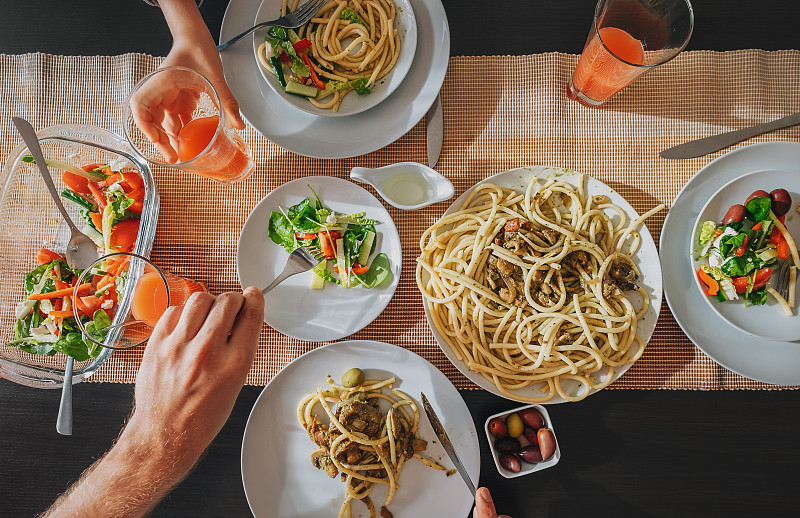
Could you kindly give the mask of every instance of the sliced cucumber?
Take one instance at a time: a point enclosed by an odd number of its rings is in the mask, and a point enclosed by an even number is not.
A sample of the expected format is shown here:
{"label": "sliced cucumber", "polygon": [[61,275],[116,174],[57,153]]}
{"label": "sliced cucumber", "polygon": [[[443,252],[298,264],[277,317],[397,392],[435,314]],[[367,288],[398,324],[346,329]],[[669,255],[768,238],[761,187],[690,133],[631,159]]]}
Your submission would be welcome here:
{"label": "sliced cucumber", "polygon": [[[324,288],[325,281],[323,277],[315,272],[313,273],[310,283],[310,289],[316,290],[320,290]],[[327,267],[327,260],[323,259],[314,269],[315,270],[318,268],[324,271]]]}
{"label": "sliced cucumber", "polygon": [[317,93],[319,89],[315,86],[309,85],[304,85],[298,82],[292,80],[288,80],[285,89],[287,93],[289,93],[306,97],[316,97]]}
{"label": "sliced cucumber", "polygon": [[359,253],[358,260],[359,265],[364,266],[368,266],[368,262],[370,254],[372,248],[372,244],[375,238],[375,232],[368,231],[360,247]]}

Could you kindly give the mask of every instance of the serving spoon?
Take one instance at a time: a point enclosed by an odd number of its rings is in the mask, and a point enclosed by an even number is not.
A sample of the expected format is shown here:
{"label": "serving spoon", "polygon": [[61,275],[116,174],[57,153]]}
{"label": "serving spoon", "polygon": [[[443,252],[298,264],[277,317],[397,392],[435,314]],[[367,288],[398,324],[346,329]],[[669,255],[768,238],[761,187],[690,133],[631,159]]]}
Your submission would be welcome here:
{"label": "serving spoon", "polygon": [[[56,206],[62,215],[70,230],[71,236],[66,248],[66,261],[70,268],[79,269],[84,269],[91,265],[99,256],[96,244],[87,236],[80,231],[71,219],[62,203],[54,185],[35,131],[28,121],[19,117],[13,117],[12,121],[32,155],[40,173]],[[65,371],[58,417],[56,428],[59,434],[72,435],[72,379],[74,359],[68,355]]]}

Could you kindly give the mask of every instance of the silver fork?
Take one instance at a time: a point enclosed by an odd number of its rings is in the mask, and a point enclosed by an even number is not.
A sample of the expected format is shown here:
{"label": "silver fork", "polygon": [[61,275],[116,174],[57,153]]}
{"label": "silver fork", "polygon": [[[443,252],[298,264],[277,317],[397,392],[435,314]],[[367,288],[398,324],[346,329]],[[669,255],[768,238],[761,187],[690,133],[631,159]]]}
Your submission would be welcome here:
{"label": "silver fork", "polygon": [[218,45],[216,50],[222,51],[253,31],[266,26],[278,26],[286,28],[297,28],[307,23],[327,2],[327,0],[309,0],[297,8],[297,10],[272,21],[262,22],[256,25],[236,36]]}
{"label": "silver fork", "polygon": [[318,250],[301,247],[291,253],[283,270],[269,285],[262,290],[262,294],[266,295],[270,291],[279,284],[289,277],[309,270],[319,264],[321,256]]}
{"label": "silver fork", "polygon": [[791,261],[786,260],[783,264],[778,272],[778,277],[775,288],[778,293],[785,299],[783,300],[788,300],[789,287],[790,283],[789,283],[791,268]]}

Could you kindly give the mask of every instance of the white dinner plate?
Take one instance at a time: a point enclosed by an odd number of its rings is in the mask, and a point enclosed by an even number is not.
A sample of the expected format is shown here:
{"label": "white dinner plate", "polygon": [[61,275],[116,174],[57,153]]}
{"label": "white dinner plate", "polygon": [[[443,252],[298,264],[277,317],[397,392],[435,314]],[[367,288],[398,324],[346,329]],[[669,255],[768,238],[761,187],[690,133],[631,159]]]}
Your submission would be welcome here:
{"label": "white dinner plate", "polygon": [[[650,296],[650,305],[638,324],[637,335],[642,339],[644,346],[648,343],[658,319],[662,297],[662,281],[657,249],[650,233],[645,225],[640,225],[639,230],[641,238],[641,245],[632,259],[642,273],[637,282]],[[555,176],[576,186],[581,173],[558,168],[543,166],[532,166],[509,170],[494,175],[482,181],[523,193],[533,177],[544,178]],[[501,397],[522,401],[503,393],[480,373],[470,370],[464,362],[458,358],[433,324],[428,306],[424,303],[424,308],[429,327],[442,351],[459,371],[477,385]],[[604,195],[625,211],[631,221],[638,217],[637,213],[621,195],[602,182],[586,174],[586,189],[589,196]],[[543,384],[536,384],[510,392],[521,397],[542,397],[541,388]],[[481,183],[469,189],[447,208],[443,216],[459,210],[467,196]],[[581,389],[579,385],[571,380],[565,380],[561,382],[562,389],[574,396]],[[629,297],[636,310],[642,308],[642,302],[638,293],[630,292]],[[614,381],[630,368],[631,364],[616,368],[612,376]],[[566,401],[556,392],[552,399],[541,404],[561,403]],[[618,215],[610,213],[613,222],[618,221]],[[594,375],[604,380],[603,370]],[[591,389],[590,394],[597,392],[597,389]]]}
{"label": "white dinner plate", "polygon": [[266,296],[264,321],[284,335],[307,341],[326,341],[339,339],[358,331],[373,321],[389,303],[398,284],[402,263],[402,253],[399,235],[390,215],[379,201],[366,190],[347,180],[324,176],[311,176],[292,180],[273,190],[257,204],[248,217],[240,233],[236,257],[238,277],[242,288],[250,286],[266,287],[283,269],[289,256],[283,247],[273,242],[268,235],[268,226],[271,213],[296,204],[312,195],[309,185],[317,193],[324,206],[338,213],[349,214],[365,211],[367,217],[379,221],[375,226],[377,234],[375,254],[382,252],[389,257],[393,279],[371,289],[360,287],[345,288],[328,282],[321,291],[308,288],[313,275],[310,271],[292,276],[276,287]]}
{"label": "white dinner plate", "polygon": [[[792,207],[786,217],[787,229],[791,235],[800,237],[800,218],[794,210],[800,200],[800,176],[797,172],[781,170],[767,170],[754,172],[737,178],[726,184],[711,197],[697,218],[692,240],[693,249],[686,252],[690,254],[698,249],[697,239],[703,222],[709,220],[720,224],[731,205],[743,204],[749,195],[759,189],[769,192],[777,188],[784,188],[789,192],[793,199]],[[791,316],[786,315],[783,309],[774,297],[768,295],[767,304],[760,306],[746,305],[742,300],[718,302],[715,297],[707,296],[703,297],[707,304],[723,319],[744,333],[770,340],[780,340],[787,341],[800,340],[800,316],[797,311]],[[777,271],[779,266],[775,266],[773,274],[768,285],[774,288],[777,281]],[[708,264],[707,256],[700,261],[693,261],[693,271],[697,271],[701,264]],[[699,280],[695,275],[695,282],[697,289],[704,290]],[[766,342],[763,347],[770,347]]]}
{"label": "white dinner plate", "polygon": [[[240,105],[240,110],[247,121],[266,138],[289,150],[302,155],[319,158],[347,158],[372,152],[393,142],[410,130],[427,112],[441,88],[448,65],[450,46],[450,34],[445,12],[441,0],[411,0],[417,23],[417,47],[413,63],[405,79],[391,96],[374,108],[353,116],[336,118],[316,116],[298,110],[285,102],[263,81],[251,45],[237,44],[220,53],[227,82]],[[221,42],[228,39],[252,26],[253,18],[259,7],[260,0],[232,0],[226,10],[221,29]]]}
{"label": "white dinner plate", "polygon": [[[266,386],[256,402],[246,425],[242,446],[242,476],[245,493],[255,518],[329,518],[337,516],[344,497],[344,485],[338,478],[332,479],[311,465],[310,455],[315,446],[298,421],[297,409],[302,398],[322,387],[327,387],[326,376],[330,375],[337,380],[350,368],[359,367],[372,379],[395,376],[398,382],[394,385],[415,400],[420,412],[420,436],[429,442],[424,454],[450,469],[454,468],[428,422],[420,401],[420,392],[424,392],[440,419],[473,482],[478,484],[480,471],[480,453],[476,430],[469,411],[459,393],[443,374],[423,358],[405,349],[382,342],[364,341],[345,341],[330,344],[308,352],[286,366]],[[389,508],[395,518],[448,517],[466,517],[474,499],[459,475],[448,476],[413,459],[404,464],[398,483],[399,487]],[[378,509],[384,502],[386,489],[378,484],[370,496]],[[352,505],[355,518],[369,517],[365,506],[357,502]]]}
{"label": "white dinner plate", "polygon": [[756,171],[778,169],[800,173],[800,142],[766,142],[743,147],[718,157],[703,168],[688,181],[674,201],[662,228],[660,246],[666,299],[676,320],[686,334],[705,354],[724,367],[740,375],[759,381],[780,385],[800,385],[800,343],[785,341],[766,341],[744,333],[731,326],[725,325],[703,299],[704,295],[695,285],[691,256],[686,252],[691,248],[692,231],[701,209],[714,193],[724,184],[740,176]]}
{"label": "white dinner plate", "polygon": [[[264,68],[258,60],[258,49],[264,43],[269,27],[261,28],[253,33],[253,51],[260,66],[258,68],[264,80],[281,99],[300,110],[314,115],[328,117],[343,117],[360,113],[375,106],[387,98],[402,82],[412,65],[416,50],[417,34],[415,15],[409,0],[393,0],[397,10],[394,25],[400,40],[400,52],[394,67],[388,74],[376,82],[368,95],[359,95],[353,92],[345,96],[336,112],[331,109],[324,109],[316,107],[304,97],[285,92],[272,71]],[[277,18],[280,14],[282,0],[263,0],[252,25]]]}

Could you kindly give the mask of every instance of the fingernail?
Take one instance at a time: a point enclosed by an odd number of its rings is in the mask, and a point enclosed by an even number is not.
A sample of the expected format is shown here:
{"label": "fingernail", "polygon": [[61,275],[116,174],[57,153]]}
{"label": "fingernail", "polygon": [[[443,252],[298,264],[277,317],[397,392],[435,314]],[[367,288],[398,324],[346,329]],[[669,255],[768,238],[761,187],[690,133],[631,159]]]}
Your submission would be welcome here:
{"label": "fingernail", "polygon": [[480,498],[486,503],[492,504],[492,499],[489,491],[485,488],[480,488],[479,490],[480,494]]}

